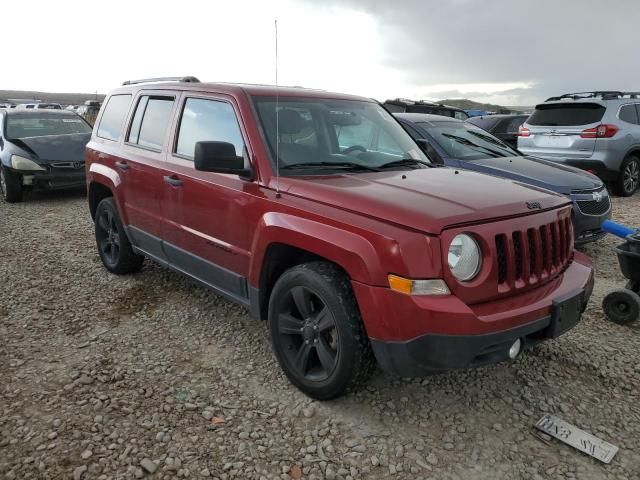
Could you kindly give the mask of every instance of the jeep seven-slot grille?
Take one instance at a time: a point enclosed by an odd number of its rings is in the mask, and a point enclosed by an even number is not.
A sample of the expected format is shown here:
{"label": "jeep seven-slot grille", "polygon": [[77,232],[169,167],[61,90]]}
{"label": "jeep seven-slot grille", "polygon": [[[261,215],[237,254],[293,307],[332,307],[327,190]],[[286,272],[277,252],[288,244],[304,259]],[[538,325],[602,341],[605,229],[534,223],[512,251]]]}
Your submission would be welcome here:
{"label": "jeep seven-slot grille", "polygon": [[554,222],[524,231],[515,231],[510,234],[500,234],[495,237],[498,279],[498,283],[503,287],[512,288],[535,284],[552,277],[563,271],[571,259],[572,251],[571,247],[573,232],[570,218],[563,218]]}

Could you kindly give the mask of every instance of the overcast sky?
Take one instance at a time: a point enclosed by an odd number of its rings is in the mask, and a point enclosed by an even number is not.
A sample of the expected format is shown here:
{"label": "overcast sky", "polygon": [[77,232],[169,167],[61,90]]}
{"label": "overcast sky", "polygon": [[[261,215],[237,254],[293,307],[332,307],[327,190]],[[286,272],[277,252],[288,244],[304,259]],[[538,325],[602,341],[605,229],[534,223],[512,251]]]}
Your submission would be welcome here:
{"label": "overcast sky", "polygon": [[3,50],[0,89],[105,93],[125,79],[173,75],[195,75],[202,80],[260,83],[275,82],[274,51],[274,18],[279,20],[279,84],[298,85],[358,94],[383,100],[392,97],[423,98],[464,98],[510,105],[531,105],[553,94],[590,89],[640,90],[640,70],[638,33],[640,1],[636,0],[306,0],[234,0],[165,2],[136,0],[73,0],[62,2],[23,0],[3,2],[0,13]]}

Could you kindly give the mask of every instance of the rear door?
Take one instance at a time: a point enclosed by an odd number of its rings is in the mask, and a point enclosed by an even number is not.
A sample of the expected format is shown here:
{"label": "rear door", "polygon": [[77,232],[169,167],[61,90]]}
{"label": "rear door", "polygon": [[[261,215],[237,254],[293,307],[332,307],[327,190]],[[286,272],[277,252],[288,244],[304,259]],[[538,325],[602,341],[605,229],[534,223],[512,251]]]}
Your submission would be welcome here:
{"label": "rear door", "polygon": [[523,153],[552,158],[556,157],[569,158],[588,158],[594,153],[596,138],[585,138],[581,136],[584,130],[595,128],[600,124],[606,110],[605,106],[596,102],[585,102],[565,101],[563,102],[546,103],[538,105],[524,125],[529,131],[529,135],[518,139],[518,149]]}
{"label": "rear door", "polygon": [[142,90],[135,100],[135,108],[125,134],[125,141],[122,149],[124,158],[116,164],[125,180],[125,200],[124,204],[129,224],[129,232],[135,245],[160,262],[166,262],[167,258],[161,244],[164,233],[164,205],[165,185],[163,178],[166,174],[164,169],[167,149],[168,128],[176,109],[176,95],[165,91],[150,91]]}

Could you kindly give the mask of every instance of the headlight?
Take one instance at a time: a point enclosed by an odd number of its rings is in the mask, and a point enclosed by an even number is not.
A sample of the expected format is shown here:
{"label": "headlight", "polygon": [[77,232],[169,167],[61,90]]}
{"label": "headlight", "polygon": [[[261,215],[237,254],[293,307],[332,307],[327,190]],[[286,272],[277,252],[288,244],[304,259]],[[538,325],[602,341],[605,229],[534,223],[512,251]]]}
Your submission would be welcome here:
{"label": "headlight", "polygon": [[470,281],[478,274],[481,268],[482,262],[480,249],[476,241],[470,236],[466,234],[458,234],[452,241],[449,247],[448,254],[448,264],[453,275],[458,279],[462,281]]}
{"label": "headlight", "polygon": [[27,158],[17,155],[11,155],[11,164],[14,169],[18,170],[41,171],[46,171],[46,169],[42,167],[33,161]]}

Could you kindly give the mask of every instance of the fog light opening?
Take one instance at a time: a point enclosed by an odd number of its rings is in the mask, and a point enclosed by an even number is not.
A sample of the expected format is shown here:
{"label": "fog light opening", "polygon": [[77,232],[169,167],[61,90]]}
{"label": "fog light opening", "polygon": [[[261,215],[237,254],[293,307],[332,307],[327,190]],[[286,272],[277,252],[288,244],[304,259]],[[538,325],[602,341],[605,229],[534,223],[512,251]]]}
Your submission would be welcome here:
{"label": "fog light opening", "polygon": [[508,354],[510,359],[512,360],[516,358],[519,354],[521,350],[522,344],[522,343],[521,339],[517,339],[510,348]]}

